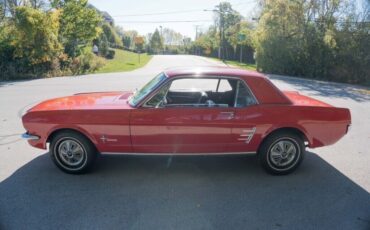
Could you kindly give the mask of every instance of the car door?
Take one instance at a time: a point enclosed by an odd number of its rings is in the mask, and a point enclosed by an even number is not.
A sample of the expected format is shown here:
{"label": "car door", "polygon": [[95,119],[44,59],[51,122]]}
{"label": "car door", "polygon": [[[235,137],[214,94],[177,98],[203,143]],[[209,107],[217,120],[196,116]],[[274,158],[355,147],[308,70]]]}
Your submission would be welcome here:
{"label": "car door", "polygon": [[[184,95],[184,91],[176,97],[172,98],[172,104],[168,102],[165,106],[153,106],[158,102],[156,98],[164,98],[161,94],[161,90],[153,97],[149,101],[149,106],[143,106],[132,111],[130,116],[131,138],[133,147],[135,152],[146,153],[174,153],[178,154],[207,153],[214,153],[227,152],[228,146],[232,143],[231,134],[231,127],[233,123],[235,108],[224,105],[215,105],[201,95],[207,92],[210,94],[212,89],[218,87],[217,79],[213,82],[200,82],[203,84],[197,84],[198,89],[192,88],[189,94],[198,95],[194,93],[201,87],[202,92],[198,98],[189,99],[187,95]],[[162,94],[166,94],[171,90],[179,90],[168,85],[164,87]],[[201,81],[198,77],[189,81]],[[194,105],[194,101],[200,102]],[[186,97],[186,100],[179,97]],[[174,86],[172,82],[168,84]]]}
{"label": "car door", "polygon": [[229,152],[238,152],[243,153],[252,152],[256,152],[258,147],[260,138],[261,138],[262,130],[266,129],[267,125],[264,124],[263,120],[263,116],[260,108],[256,99],[251,91],[247,85],[244,81],[241,80],[237,82],[236,91],[234,117],[230,125],[231,133],[231,140],[227,150]]}
{"label": "car door", "polygon": [[230,141],[230,130],[231,120],[230,118],[232,110],[228,109],[200,108],[178,108],[142,108],[132,111],[131,118],[131,130],[132,144],[135,152],[150,153],[195,153],[218,152],[225,152]]}

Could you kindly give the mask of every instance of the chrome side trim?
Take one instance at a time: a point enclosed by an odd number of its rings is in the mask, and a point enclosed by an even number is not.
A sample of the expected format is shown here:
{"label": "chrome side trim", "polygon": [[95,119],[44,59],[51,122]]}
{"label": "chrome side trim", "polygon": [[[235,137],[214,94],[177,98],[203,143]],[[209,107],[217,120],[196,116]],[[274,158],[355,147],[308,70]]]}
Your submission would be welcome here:
{"label": "chrome side trim", "polygon": [[162,156],[160,155],[167,156],[174,156],[172,155],[181,156],[202,156],[211,155],[209,156],[216,155],[237,155],[252,154],[256,154],[256,152],[231,152],[213,153],[140,153],[130,152],[126,153],[122,152],[102,152],[99,154],[108,155],[131,155],[150,156]]}
{"label": "chrome side trim", "polygon": [[31,140],[39,140],[40,138],[40,137],[35,135],[31,135],[27,133],[25,133],[21,135],[22,139]]}

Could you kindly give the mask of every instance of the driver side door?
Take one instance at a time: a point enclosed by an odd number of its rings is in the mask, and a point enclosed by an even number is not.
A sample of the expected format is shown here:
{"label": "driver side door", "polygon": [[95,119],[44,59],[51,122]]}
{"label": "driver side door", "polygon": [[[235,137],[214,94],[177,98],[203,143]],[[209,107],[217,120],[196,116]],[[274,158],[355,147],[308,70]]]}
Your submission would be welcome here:
{"label": "driver side door", "polygon": [[[216,94],[220,84],[217,78],[208,79],[206,82],[204,78],[182,78],[166,84],[140,108],[131,111],[130,120],[131,134],[131,138],[134,151],[138,153],[172,153],[176,154],[209,153],[215,153],[226,152],[228,147],[232,143],[231,134],[231,127],[233,123],[235,108],[226,104],[219,105],[211,101],[207,94]],[[168,93],[173,95],[168,97]],[[175,81],[185,80],[181,82]]]}

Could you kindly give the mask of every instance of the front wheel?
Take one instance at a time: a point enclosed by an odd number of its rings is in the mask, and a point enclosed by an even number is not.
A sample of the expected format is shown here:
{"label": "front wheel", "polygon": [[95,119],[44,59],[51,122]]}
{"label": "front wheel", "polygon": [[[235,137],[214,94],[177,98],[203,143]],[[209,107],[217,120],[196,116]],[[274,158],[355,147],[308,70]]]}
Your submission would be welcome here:
{"label": "front wheel", "polygon": [[302,161],[305,150],[304,142],[301,137],[294,133],[286,132],[277,132],[268,137],[262,144],[260,149],[258,153],[261,164],[266,171],[272,174],[279,175],[283,175],[288,174],[292,172],[299,166]]}
{"label": "front wheel", "polygon": [[93,144],[84,136],[78,133],[69,131],[65,131],[57,134],[53,138],[51,142],[50,149],[51,157],[56,166],[62,170],[67,173],[74,174],[79,174],[87,172],[92,166],[97,154],[97,152]]}

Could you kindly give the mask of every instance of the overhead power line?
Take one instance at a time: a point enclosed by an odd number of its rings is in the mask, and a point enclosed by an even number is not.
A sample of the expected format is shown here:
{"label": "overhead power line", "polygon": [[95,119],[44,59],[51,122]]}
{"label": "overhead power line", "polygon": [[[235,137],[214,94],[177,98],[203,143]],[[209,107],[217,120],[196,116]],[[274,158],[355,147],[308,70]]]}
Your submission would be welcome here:
{"label": "overhead power line", "polygon": [[[146,16],[163,15],[177,14],[195,12],[202,12],[205,10],[203,9],[194,9],[190,10],[186,10],[170,11],[151,13],[133,14],[112,15],[112,17],[133,17]],[[232,4],[232,6],[237,6],[247,4],[251,4],[256,2],[256,0],[253,0],[245,2],[240,2]]]}
{"label": "overhead power line", "polygon": [[161,15],[176,14],[181,13],[198,12],[203,11],[199,9],[197,10],[189,10],[173,11],[164,12],[152,13],[136,14],[117,15],[113,15],[112,17],[129,17],[144,16]]}
{"label": "overhead power line", "polygon": [[214,20],[177,20],[169,21],[163,20],[165,21],[116,21],[116,23],[134,23],[138,24],[143,23],[186,23],[203,22],[211,22]]}

